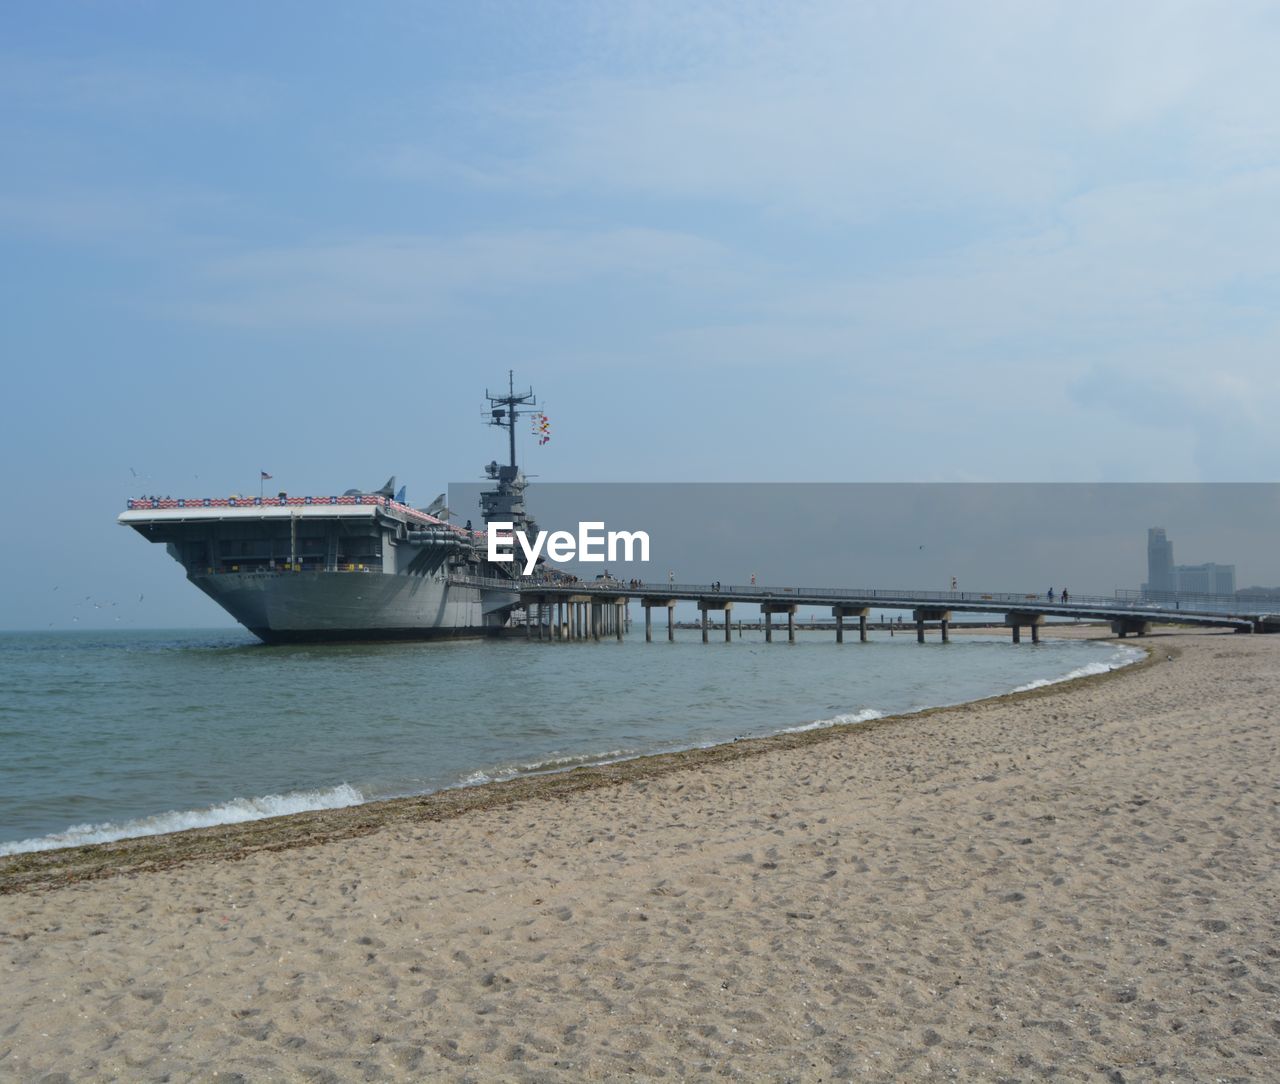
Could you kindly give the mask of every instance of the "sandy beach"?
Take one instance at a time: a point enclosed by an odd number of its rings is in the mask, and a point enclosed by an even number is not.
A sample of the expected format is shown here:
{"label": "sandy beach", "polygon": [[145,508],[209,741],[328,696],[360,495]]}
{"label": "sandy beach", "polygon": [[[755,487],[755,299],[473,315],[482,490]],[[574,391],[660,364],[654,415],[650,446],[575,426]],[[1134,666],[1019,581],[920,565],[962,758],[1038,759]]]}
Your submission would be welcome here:
{"label": "sandy beach", "polygon": [[897,1080],[1275,1080],[1280,1064],[1280,637],[1163,632],[1137,641],[1153,654],[1132,672],[790,741],[752,743],[461,797],[402,803],[0,863],[0,1080],[679,1080],[696,1077],[767,1081]]}

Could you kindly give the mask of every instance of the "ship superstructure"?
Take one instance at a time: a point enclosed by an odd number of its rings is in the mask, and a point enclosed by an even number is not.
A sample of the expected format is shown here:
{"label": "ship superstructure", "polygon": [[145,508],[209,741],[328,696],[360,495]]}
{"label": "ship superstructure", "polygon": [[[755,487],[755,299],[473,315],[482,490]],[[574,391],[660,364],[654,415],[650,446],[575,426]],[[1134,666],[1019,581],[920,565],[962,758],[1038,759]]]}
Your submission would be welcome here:
{"label": "ship superstructure", "polygon": [[[451,523],[441,501],[421,510],[395,499],[394,477],[382,489],[370,492],[347,491],[341,495],[162,499],[153,497],[130,501],[118,520],[152,542],[162,543],[187,572],[187,578],[257,636],[268,642],[466,637],[496,634],[510,626],[519,601],[512,565],[487,563],[485,533]],[[532,391],[516,397],[513,387],[507,396],[490,397],[490,423],[510,428],[510,462],[503,467],[492,462],[485,471],[497,485],[480,496],[484,519],[532,524],[524,507],[525,478],[515,463],[514,426],[523,403],[533,401]],[[491,586],[475,586],[480,577]]]}

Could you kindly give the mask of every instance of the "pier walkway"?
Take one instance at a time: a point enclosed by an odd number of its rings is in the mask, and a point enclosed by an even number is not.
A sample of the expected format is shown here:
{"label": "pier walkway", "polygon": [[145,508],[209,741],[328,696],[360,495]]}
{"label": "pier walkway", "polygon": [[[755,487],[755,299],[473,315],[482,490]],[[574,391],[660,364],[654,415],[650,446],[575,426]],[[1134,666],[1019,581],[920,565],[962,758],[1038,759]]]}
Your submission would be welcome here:
{"label": "pier walkway", "polygon": [[731,614],[735,606],[754,606],[763,614],[767,641],[773,641],[773,617],[784,618],[789,640],[795,639],[795,616],[800,607],[829,608],[835,622],[836,640],[843,643],[846,618],[858,618],[859,640],[867,640],[867,620],[872,610],[911,610],[918,641],[924,643],[926,627],[936,625],[945,643],[953,613],[998,614],[1009,628],[1014,642],[1020,642],[1022,628],[1029,628],[1032,641],[1037,642],[1046,617],[1107,621],[1119,637],[1142,634],[1158,623],[1233,629],[1240,632],[1280,631],[1280,612],[1244,612],[1183,608],[1180,604],[1102,596],[1068,595],[1068,601],[1040,594],[875,588],[728,586],[713,584],[632,584],[611,580],[571,583],[460,577],[451,582],[483,588],[490,593],[485,609],[523,609],[527,615],[526,631],[530,637],[560,639],[597,639],[611,634],[621,639],[625,626],[625,606],[637,600],[645,612],[646,641],[652,639],[652,610],[667,609],[667,639],[674,638],[674,607],[677,602],[695,602],[701,612],[703,641],[709,640],[710,614],[721,615],[725,639],[730,639]]}

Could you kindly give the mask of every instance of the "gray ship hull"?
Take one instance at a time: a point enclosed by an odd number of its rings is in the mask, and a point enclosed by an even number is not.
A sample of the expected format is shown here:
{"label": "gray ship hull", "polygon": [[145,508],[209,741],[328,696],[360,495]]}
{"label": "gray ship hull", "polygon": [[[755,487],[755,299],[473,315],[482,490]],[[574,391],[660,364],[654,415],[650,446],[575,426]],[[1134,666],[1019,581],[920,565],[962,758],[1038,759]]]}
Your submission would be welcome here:
{"label": "gray ship hull", "polygon": [[505,595],[487,602],[482,590],[433,578],[407,575],[316,571],[292,573],[251,572],[192,576],[190,580],[257,636],[268,643],[380,640],[417,640],[478,637],[501,634],[508,622],[510,597]]}

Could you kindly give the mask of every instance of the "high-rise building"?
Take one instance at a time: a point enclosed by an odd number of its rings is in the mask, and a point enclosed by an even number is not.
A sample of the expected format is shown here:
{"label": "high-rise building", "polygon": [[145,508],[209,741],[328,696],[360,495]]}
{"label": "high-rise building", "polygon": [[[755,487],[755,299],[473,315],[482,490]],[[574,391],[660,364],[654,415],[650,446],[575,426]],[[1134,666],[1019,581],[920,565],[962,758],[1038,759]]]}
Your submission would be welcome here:
{"label": "high-rise building", "polygon": [[1193,565],[1173,565],[1173,542],[1168,539],[1164,528],[1154,527],[1148,529],[1148,580],[1143,586],[1143,594],[1176,593],[1182,595],[1230,595],[1235,593],[1235,566],[1212,563]]}
{"label": "high-rise building", "polygon": [[1172,542],[1167,539],[1165,529],[1161,527],[1153,527],[1148,529],[1148,580],[1143,589],[1152,592],[1171,592],[1176,590],[1173,573],[1173,551]]}

